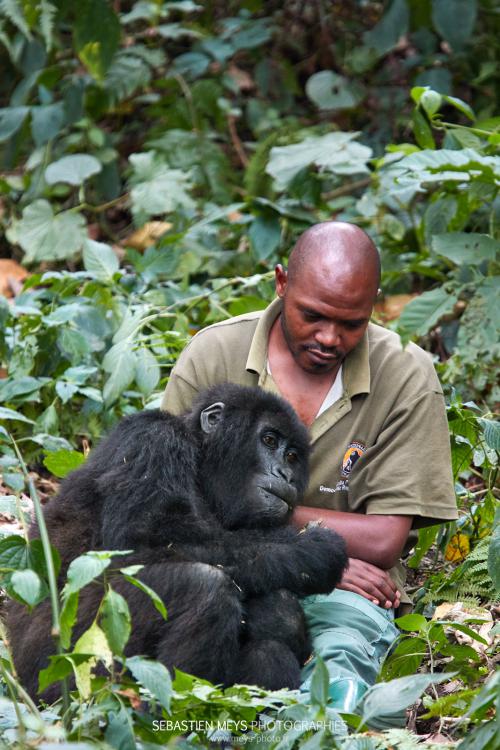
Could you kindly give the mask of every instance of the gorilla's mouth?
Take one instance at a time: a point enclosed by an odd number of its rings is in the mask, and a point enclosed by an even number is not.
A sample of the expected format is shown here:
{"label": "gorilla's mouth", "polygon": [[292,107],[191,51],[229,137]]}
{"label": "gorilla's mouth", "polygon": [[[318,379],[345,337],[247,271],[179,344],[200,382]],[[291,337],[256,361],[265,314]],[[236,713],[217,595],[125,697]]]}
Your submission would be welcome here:
{"label": "gorilla's mouth", "polygon": [[269,502],[275,512],[280,511],[283,513],[293,510],[295,503],[295,498],[296,494],[293,488],[288,485],[276,483],[271,483],[267,480],[265,484],[258,485],[259,494],[264,499]]}

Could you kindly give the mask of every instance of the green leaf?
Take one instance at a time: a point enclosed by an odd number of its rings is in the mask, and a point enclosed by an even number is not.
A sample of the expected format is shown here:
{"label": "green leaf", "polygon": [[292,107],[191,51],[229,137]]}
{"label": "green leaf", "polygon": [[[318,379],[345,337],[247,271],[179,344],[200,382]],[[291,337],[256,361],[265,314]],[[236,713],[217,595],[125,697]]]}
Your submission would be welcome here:
{"label": "green leaf", "polygon": [[378,683],[369,689],[363,700],[363,723],[369,722],[373,718],[391,715],[402,711],[416,701],[429,685],[443,682],[454,675],[443,673],[438,675],[424,674],[415,674],[396,679],[389,682]]}
{"label": "green leaf", "polygon": [[440,108],[442,103],[442,96],[437,92],[430,89],[425,90],[420,98],[420,103],[425,112],[430,119]]}
{"label": "green leaf", "polygon": [[272,256],[279,246],[281,235],[281,226],[279,220],[276,216],[257,216],[252,223],[248,233],[254,254],[258,260],[266,260]]}
{"label": "green leaf", "polygon": [[48,184],[54,184],[60,182],[69,184],[74,186],[78,186],[84,183],[86,179],[98,173],[102,170],[102,164],[93,156],[85,154],[73,154],[64,157],[50,164],[45,171],[45,179]]}
{"label": "green leaf", "polygon": [[302,142],[288,146],[272,148],[266,170],[275,180],[279,189],[284,189],[292,181],[296,174],[309,165],[315,165],[322,171],[327,171],[341,175],[368,173],[368,161],[372,155],[372,149],[355,141],[359,134],[355,132],[334,132],[323,136],[313,136],[305,138]]}
{"label": "green leaf", "polygon": [[391,652],[384,662],[382,669],[381,676],[386,682],[392,679],[415,674],[419,668],[428,651],[427,643],[424,639],[417,637],[404,637]]}
{"label": "green leaf", "polygon": [[165,620],[167,617],[167,611],[165,606],[161,599],[155,591],[138,579],[133,576],[126,573],[126,567],[120,571],[123,573],[125,579],[144,593],[150,597],[154,606]]}
{"label": "green leaf", "polygon": [[310,699],[313,704],[323,707],[328,703],[329,673],[323,660],[318,655],[316,664],[311,678],[310,689]]}
{"label": "green leaf", "polygon": [[476,120],[475,119],[475,115],[472,109],[467,103],[456,97],[445,95],[444,94],[443,98],[447,103],[453,106],[466,116],[472,121]]}
{"label": "green leaf", "polygon": [[131,187],[132,209],[134,214],[146,217],[168,213],[174,211],[178,208],[184,208],[190,211],[195,208],[195,203],[187,191],[191,188],[190,173],[179,169],[171,169],[157,153],[153,151],[132,154],[129,159],[133,167],[133,173],[130,180]]}
{"label": "green leaf", "polygon": [[358,104],[362,97],[362,93],[357,86],[353,84],[347,79],[331,71],[326,70],[317,72],[310,77],[306,83],[305,89],[307,95],[312,102],[317,105],[320,110],[329,110],[342,109],[354,107]]}
{"label": "green leaf", "polygon": [[417,144],[423,149],[435,149],[435,143],[430,126],[422,112],[417,109],[413,111],[412,116],[413,130]]}
{"label": "green leaf", "polygon": [[24,416],[24,415],[6,407],[0,407],[0,419],[18,421],[30,424],[34,424],[34,421]]}
{"label": "green leaf", "polygon": [[448,233],[435,235],[432,240],[432,250],[438,254],[447,258],[458,265],[467,264],[478,264],[486,260],[494,260],[500,249],[500,243],[488,235],[482,234],[459,232]]}
{"label": "green leaf", "polygon": [[403,310],[399,319],[399,326],[420,336],[424,335],[432,328],[436,325],[443,316],[453,311],[454,307],[458,300],[457,294],[449,294],[444,288],[440,287],[433,290],[425,292],[418,297],[410,301]]}
{"label": "green leaf", "polygon": [[58,682],[69,675],[73,673],[75,665],[87,661],[90,657],[87,655],[80,654],[68,656],[62,654],[58,655],[53,655],[49,657],[49,666],[39,672],[38,681],[38,691],[41,693],[54,682]]}
{"label": "green leaf", "polygon": [[477,5],[476,0],[432,0],[432,20],[435,28],[438,32],[451,46],[455,50],[460,50],[471,37],[475,25],[477,14]]}
{"label": "green leaf", "polygon": [[109,711],[106,716],[107,724],[104,736],[107,747],[116,748],[119,750],[137,750],[137,747],[132,719],[132,715],[122,706],[119,711]]}
{"label": "green leaf", "polygon": [[60,629],[61,643],[64,649],[69,649],[71,641],[72,630],[77,618],[79,596],[79,592],[77,591],[65,597],[63,606],[60,615]]}
{"label": "green leaf", "polygon": [[93,655],[94,658],[85,661],[74,667],[76,684],[80,695],[84,700],[90,698],[91,694],[91,673],[98,660],[102,661],[109,669],[114,659],[105,635],[101,628],[94,621],[88,630],[85,631],[75,644],[74,653],[77,654]]}
{"label": "green leaf", "polygon": [[37,574],[31,569],[14,571],[10,583],[15,593],[27,604],[31,607],[38,603],[43,592],[42,582]]}
{"label": "green leaf", "polygon": [[136,360],[134,352],[131,349],[131,343],[129,339],[124,339],[110,348],[104,357],[102,365],[105,372],[110,373],[109,377],[104,386],[103,393],[104,400],[106,405],[114,403],[121,394],[130,384],[134,380],[136,368]]}
{"label": "green leaf", "polygon": [[13,570],[25,570],[29,563],[29,549],[26,541],[23,537],[16,535],[12,535],[0,540],[0,571],[4,570],[8,571]]}
{"label": "green leaf", "polygon": [[381,57],[395,47],[400,38],[405,35],[408,30],[409,24],[409,10],[406,0],[393,0],[389,5],[381,20],[371,29],[363,34],[363,41],[369,47],[376,50]]}
{"label": "green leaf", "polygon": [[101,615],[100,624],[105,634],[110,647],[114,654],[121,655],[130,635],[131,629],[131,618],[129,608],[127,603],[123,596],[109,588],[108,588],[101,607]]}
{"label": "green leaf", "polygon": [[135,381],[141,393],[147,396],[151,394],[157,386],[160,379],[160,367],[153,353],[146,347],[142,347],[135,352],[136,362]]}
{"label": "green leaf", "polygon": [[171,677],[166,667],[161,663],[149,660],[139,656],[134,656],[126,660],[126,665],[133,675],[136,680],[144,687],[158,700],[162,707],[169,711],[171,699],[172,691]]}
{"label": "green leaf", "polygon": [[61,260],[72,258],[82,247],[83,243],[87,236],[85,218],[77,212],[65,211],[55,215],[49,202],[43,199],[39,199],[27,206],[23,211],[22,218],[18,223],[16,227],[18,242],[26,254],[25,260],[31,263],[36,261]]}
{"label": "green leaf", "polygon": [[69,566],[67,576],[67,582],[63,591],[65,597],[80,590],[89,583],[100,575],[109,565],[112,560],[87,553],[74,559]]}
{"label": "green leaf", "polygon": [[33,106],[31,109],[32,118],[31,129],[36,146],[41,146],[56,137],[60,132],[65,122],[65,112],[63,102],[56,103],[43,106]]}
{"label": "green leaf", "polygon": [[121,35],[121,27],[117,16],[113,10],[112,5],[106,0],[79,0],[78,11],[75,15],[76,20],[74,28],[74,43],[76,52],[91,74],[98,80],[102,80],[118,48]]}
{"label": "green leaf", "polygon": [[500,592],[500,517],[500,513],[497,511],[495,519],[496,526],[495,527],[490,542],[488,552],[488,571],[497,592]]}
{"label": "green leaf", "polygon": [[6,141],[20,129],[30,111],[30,107],[24,106],[18,107],[9,107],[0,109],[0,143]]}
{"label": "green leaf", "polygon": [[72,450],[58,450],[47,455],[43,461],[44,466],[54,475],[60,478],[64,478],[72,471],[76,469],[85,462],[85,457],[83,453]]}
{"label": "green leaf", "polygon": [[114,275],[119,269],[119,261],[116,255],[110,246],[106,244],[87,239],[84,244],[83,255],[83,261],[84,267],[95,279],[105,282],[112,282]]}
{"label": "green leaf", "polygon": [[408,631],[419,631],[427,626],[427,622],[426,618],[422,615],[418,614],[410,614],[397,618],[395,623],[400,629]]}
{"label": "green leaf", "polygon": [[485,440],[488,446],[497,451],[500,451],[500,422],[480,417],[479,422],[483,428]]}
{"label": "green leaf", "polygon": [[436,525],[435,526],[423,527],[418,530],[418,540],[415,546],[413,553],[407,563],[410,568],[414,569],[418,567],[424,555],[428,551],[435,540],[440,527]]}

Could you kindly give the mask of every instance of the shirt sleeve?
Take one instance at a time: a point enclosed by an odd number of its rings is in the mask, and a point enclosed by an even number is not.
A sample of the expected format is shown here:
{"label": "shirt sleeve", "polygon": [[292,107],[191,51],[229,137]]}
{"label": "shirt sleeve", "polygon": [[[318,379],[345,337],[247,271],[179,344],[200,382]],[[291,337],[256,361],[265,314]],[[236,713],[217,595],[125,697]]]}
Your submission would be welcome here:
{"label": "shirt sleeve", "polygon": [[350,479],[349,491],[367,514],[397,514],[414,516],[414,528],[457,519],[457,510],[451,466],[450,444],[443,395],[435,391],[429,391],[413,399],[399,404],[388,417],[374,445],[369,447],[357,464]]}

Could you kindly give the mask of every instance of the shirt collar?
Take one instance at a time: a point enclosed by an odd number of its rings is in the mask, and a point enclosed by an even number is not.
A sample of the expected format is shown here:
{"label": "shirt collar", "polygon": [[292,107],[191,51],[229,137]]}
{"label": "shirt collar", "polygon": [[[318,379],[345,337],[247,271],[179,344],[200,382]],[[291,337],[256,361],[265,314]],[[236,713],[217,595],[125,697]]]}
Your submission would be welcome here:
{"label": "shirt collar", "polygon": [[[345,391],[349,397],[370,392],[370,374],[368,328],[360,342],[353,351],[348,354],[343,364],[343,379]],[[251,344],[246,364],[246,370],[260,374],[266,367],[268,356],[268,341],[271,328],[280,313],[282,305],[281,299],[276,298],[263,312],[258,322]]]}

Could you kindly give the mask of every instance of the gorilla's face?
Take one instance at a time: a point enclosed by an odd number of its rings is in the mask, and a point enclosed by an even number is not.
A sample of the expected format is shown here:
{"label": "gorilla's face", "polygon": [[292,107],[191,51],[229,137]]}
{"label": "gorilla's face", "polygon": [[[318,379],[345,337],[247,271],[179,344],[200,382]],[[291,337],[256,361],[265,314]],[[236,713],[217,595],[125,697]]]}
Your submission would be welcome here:
{"label": "gorilla's face", "polygon": [[274,407],[251,414],[249,409],[235,409],[222,402],[215,402],[204,408],[200,415],[200,425],[205,436],[203,443],[204,464],[200,473],[204,479],[202,491],[219,520],[226,529],[284,525],[304,493],[308,479],[309,436],[306,429],[289,407],[284,407],[279,399],[280,409],[276,408],[277,397],[268,394],[261,397]]}
{"label": "gorilla's face", "polygon": [[[293,439],[284,436],[271,419],[267,418],[260,421],[255,432],[255,455],[249,471],[243,499],[241,503],[242,517],[234,516],[233,525],[240,526],[259,525],[279,525],[285,521],[297,504],[302,474],[307,471],[305,457],[301,455],[300,447],[294,444]],[[247,511],[251,507],[251,517]]]}

